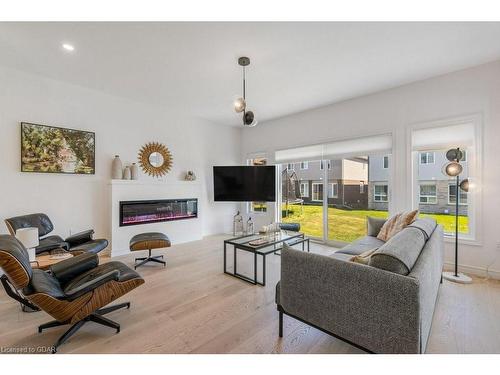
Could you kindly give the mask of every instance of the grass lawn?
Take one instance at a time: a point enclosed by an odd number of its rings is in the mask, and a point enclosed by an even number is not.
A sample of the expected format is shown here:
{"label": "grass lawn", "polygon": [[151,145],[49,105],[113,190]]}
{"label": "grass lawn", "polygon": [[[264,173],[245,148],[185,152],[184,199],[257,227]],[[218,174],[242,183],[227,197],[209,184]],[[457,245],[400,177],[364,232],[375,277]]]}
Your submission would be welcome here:
{"label": "grass lawn", "polygon": [[[328,238],[334,240],[350,242],[366,234],[366,216],[386,218],[388,215],[387,211],[361,210],[344,210],[333,208],[328,208]],[[301,205],[291,205],[289,208],[289,215],[281,220],[284,222],[297,222],[301,224],[301,231],[312,237],[323,237],[323,231],[322,214],[323,210],[321,206],[303,206],[301,211]],[[455,228],[455,218],[453,215],[439,214],[420,214],[421,218],[426,216],[435,218],[438,223],[443,225],[445,232],[454,232]],[[468,218],[464,216],[459,216],[459,231],[462,233],[468,233]]]}

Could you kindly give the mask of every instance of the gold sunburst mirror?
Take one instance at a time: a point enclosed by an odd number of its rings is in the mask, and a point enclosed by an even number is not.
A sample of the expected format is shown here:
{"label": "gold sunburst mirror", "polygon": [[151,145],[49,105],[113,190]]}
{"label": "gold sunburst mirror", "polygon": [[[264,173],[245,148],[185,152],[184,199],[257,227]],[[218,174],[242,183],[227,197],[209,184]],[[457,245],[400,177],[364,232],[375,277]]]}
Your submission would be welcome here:
{"label": "gold sunburst mirror", "polygon": [[170,152],[166,146],[160,143],[154,142],[150,142],[145,145],[140,149],[138,157],[140,166],[145,173],[151,176],[156,177],[161,177],[169,172],[172,166],[172,156]]}

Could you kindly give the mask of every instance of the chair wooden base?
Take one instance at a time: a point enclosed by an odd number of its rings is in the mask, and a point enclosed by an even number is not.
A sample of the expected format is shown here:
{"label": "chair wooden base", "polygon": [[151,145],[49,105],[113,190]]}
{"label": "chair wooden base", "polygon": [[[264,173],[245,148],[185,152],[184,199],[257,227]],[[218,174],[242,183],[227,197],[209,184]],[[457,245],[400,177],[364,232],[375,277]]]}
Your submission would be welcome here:
{"label": "chair wooden base", "polygon": [[[96,311],[83,319],[73,324],[58,340],[52,347],[52,353],[56,353],[58,348],[63,344],[82,327],[85,323],[90,321],[93,322],[116,329],[116,333],[120,333],[120,325],[117,323],[103,316],[104,315],[119,309],[126,307],[127,309],[130,308],[130,302],[126,302],[96,310]],[[69,324],[69,322],[60,322],[55,320],[50,322],[43,324],[38,327],[38,332],[41,333],[45,329],[56,327],[64,325]]]}

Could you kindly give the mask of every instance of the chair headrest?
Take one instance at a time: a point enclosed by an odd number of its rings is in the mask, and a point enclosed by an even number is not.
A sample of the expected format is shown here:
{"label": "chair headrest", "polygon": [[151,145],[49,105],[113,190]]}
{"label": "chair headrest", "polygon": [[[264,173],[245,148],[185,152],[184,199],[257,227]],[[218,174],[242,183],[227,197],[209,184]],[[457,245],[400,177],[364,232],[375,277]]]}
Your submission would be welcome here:
{"label": "chair headrest", "polygon": [[28,254],[23,244],[12,235],[0,235],[0,266],[14,286],[18,289],[26,287],[29,283],[31,279],[33,270],[30,264]]}
{"label": "chair headrest", "polygon": [[37,227],[39,232],[39,237],[43,237],[53,231],[54,227],[51,221],[47,215],[43,213],[37,213],[33,214],[25,215],[9,218],[5,220],[10,232],[14,235],[17,230],[21,228],[33,227]]}

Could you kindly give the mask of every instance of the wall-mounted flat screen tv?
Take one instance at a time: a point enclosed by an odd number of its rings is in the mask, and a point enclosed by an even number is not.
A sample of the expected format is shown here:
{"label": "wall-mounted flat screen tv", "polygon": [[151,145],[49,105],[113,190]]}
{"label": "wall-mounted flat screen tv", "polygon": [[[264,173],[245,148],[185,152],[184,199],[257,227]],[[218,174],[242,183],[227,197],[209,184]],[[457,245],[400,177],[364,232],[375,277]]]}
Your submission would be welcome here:
{"label": "wall-mounted flat screen tv", "polygon": [[95,133],[91,132],[57,127],[21,122],[21,172],[28,172],[55,173],[76,174],[95,174]]}
{"label": "wall-mounted flat screen tv", "polygon": [[214,166],[213,170],[214,176],[214,201],[248,202],[253,201],[260,202],[272,202],[276,200],[275,166]]}

